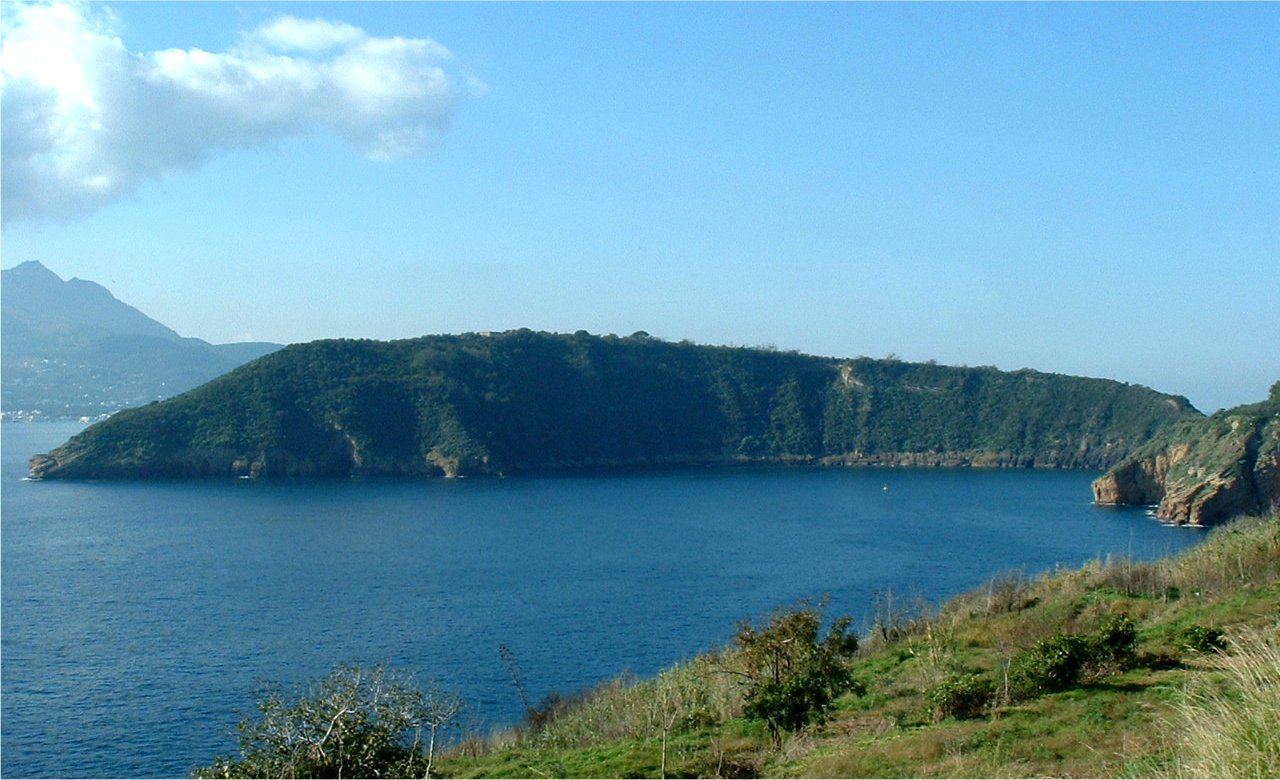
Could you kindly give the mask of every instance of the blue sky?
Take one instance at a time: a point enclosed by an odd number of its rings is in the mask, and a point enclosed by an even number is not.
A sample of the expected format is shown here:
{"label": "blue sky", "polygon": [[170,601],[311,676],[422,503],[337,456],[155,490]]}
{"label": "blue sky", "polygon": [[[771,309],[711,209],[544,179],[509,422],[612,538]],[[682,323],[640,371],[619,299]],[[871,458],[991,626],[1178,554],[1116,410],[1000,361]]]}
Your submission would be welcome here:
{"label": "blue sky", "polygon": [[[294,342],[335,336],[385,338],[521,327],[758,345],[843,357],[865,355],[1109,377],[1186,395],[1203,411],[1263,399],[1280,366],[1280,4],[1200,4],[166,3],[36,6],[4,2],[4,268],[37,259],[62,276],[92,279],[180,333],[217,342],[251,339]],[[34,61],[64,46],[54,65]]]}

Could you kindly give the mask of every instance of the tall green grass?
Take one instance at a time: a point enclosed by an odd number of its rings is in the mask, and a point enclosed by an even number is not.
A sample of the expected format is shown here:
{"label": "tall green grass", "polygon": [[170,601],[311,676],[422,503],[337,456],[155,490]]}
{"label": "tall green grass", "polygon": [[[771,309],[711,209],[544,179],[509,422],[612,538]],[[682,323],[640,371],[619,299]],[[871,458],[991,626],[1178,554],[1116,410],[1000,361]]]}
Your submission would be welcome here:
{"label": "tall green grass", "polygon": [[662,738],[667,735],[726,721],[741,714],[743,706],[743,691],[735,653],[727,651],[701,655],[663,671],[654,678],[635,680],[619,678],[606,682],[587,692],[563,699],[554,699],[545,706],[541,724],[524,736],[525,740],[540,747],[561,748],[579,748],[616,740]]}
{"label": "tall green grass", "polygon": [[1252,631],[1233,638],[1229,650],[1218,654],[1216,660],[1222,676],[1206,675],[1192,677],[1178,707],[1176,731],[1182,735],[1174,777],[1280,778],[1280,626],[1279,622],[1268,630]]}

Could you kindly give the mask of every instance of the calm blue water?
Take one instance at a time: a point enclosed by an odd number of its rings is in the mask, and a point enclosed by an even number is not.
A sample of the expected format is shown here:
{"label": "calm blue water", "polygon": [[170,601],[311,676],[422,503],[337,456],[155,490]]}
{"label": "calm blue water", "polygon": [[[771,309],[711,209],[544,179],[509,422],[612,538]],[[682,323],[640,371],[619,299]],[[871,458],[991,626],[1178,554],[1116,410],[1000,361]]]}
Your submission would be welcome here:
{"label": "calm blue water", "polygon": [[877,590],[944,598],[1011,568],[1031,573],[1114,553],[1150,559],[1197,542],[1200,531],[1163,527],[1138,511],[1102,510],[1090,505],[1090,473],[956,470],[764,470],[579,477],[398,481],[131,483],[24,482],[26,458],[64,441],[78,426],[6,423],[2,429],[2,707],[0,773],[6,776],[177,776],[235,749],[228,729],[252,707],[258,681],[300,682],[346,661],[383,662],[438,679],[469,699],[477,727],[516,721],[523,710],[497,648],[512,648],[531,698],[575,690],[629,670],[644,675],[727,641],[738,619],[759,616],[781,603],[830,593],[833,611],[864,619]]}

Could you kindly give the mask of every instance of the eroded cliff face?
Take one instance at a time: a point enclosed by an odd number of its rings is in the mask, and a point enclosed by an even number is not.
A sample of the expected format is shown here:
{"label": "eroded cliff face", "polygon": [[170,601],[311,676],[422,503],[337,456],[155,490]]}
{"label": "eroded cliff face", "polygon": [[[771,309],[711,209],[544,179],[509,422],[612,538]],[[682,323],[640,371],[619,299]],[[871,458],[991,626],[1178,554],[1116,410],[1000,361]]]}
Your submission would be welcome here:
{"label": "eroded cliff face", "polygon": [[1191,446],[1184,444],[1170,446],[1166,449],[1126,460],[1093,483],[1095,501],[1100,504],[1111,505],[1150,505],[1159,503],[1166,493],[1164,479],[1172,465],[1185,459],[1190,454]]}
{"label": "eroded cliff face", "polygon": [[1245,514],[1271,511],[1280,506],[1280,393],[1273,389],[1272,400],[1219,413],[1203,420],[1185,423],[1170,439],[1155,442],[1130,457],[1093,483],[1094,501],[1104,505],[1156,505],[1159,519],[1180,524],[1211,524]]}

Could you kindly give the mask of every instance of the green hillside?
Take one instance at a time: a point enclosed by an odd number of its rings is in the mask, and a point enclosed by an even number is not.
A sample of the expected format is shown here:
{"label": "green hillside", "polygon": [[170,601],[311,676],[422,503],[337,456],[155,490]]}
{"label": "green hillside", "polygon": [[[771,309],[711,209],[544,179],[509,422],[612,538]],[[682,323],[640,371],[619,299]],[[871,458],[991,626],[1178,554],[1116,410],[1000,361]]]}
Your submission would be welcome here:
{"label": "green hillside", "polygon": [[1106,468],[1180,421],[1201,417],[1184,399],[1108,380],[862,358],[842,360],[766,350],[669,343],[639,333],[628,338],[519,332],[434,336],[391,342],[340,340],[289,346],[173,399],[119,413],[31,463],[35,477],[304,476],[434,474],[496,474],[609,467],[747,463],[784,463],[1024,466]]}

